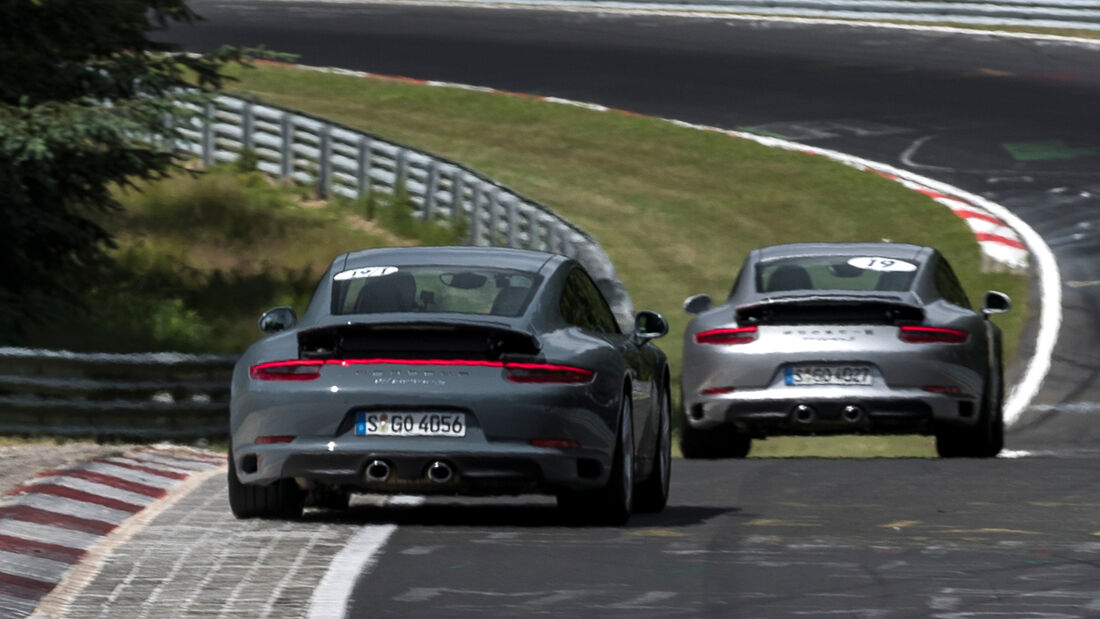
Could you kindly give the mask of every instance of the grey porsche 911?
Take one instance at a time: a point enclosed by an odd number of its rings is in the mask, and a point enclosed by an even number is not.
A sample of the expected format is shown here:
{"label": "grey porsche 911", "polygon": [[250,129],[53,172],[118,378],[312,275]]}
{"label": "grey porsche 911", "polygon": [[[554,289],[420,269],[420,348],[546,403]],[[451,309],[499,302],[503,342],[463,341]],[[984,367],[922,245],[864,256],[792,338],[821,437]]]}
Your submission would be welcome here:
{"label": "grey porsche 911", "polygon": [[802,243],[759,248],[749,253],[724,304],[715,306],[707,294],[687,298],[684,309],[695,316],[684,333],[681,388],[683,397],[682,450],[686,458],[746,457],[753,439],[772,435],[849,433],[934,434],[940,457],[993,457],[1003,448],[1003,381],[1001,331],[988,317],[1010,309],[1009,297],[997,291],[987,291],[980,313],[975,312],[947,260],[934,248],[892,243]]}
{"label": "grey porsche 911", "polygon": [[567,513],[593,522],[622,523],[635,511],[661,511],[667,501],[670,471],[670,428],[669,369],[665,355],[649,341],[668,332],[666,320],[652,311],[637,312],[633,332],[623,333],[595,283],[578,262],[559,255],[503,248],[428,247],[372,249],[338,256],[323,277],[300,320],[289,307],[271,309],[260,318],[260,329],[271,334],[252,345],[235,365],[231,394],[229,492],[231,509],[237,517],[296,518],[306,506],[345,509],[351,493],[471,494],[552,494]]}

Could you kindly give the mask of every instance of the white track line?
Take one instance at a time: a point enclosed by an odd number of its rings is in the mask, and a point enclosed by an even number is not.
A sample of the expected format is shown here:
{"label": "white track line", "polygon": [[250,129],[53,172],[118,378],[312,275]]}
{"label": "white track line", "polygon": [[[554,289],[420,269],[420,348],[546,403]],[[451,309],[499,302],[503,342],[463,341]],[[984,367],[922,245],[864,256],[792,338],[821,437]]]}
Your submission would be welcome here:
{"label": "white track line", "polygon": [[[345,617],[354,585],[359,578],[368,572],[378,560],[377,555],[385,545],[390,537],[396,531],[397,525],[366,525],[348,541],[340,552],[334,556],[327,571],[315,590],[310,602],[308,614],[309,619],[333,619]],[[425,500],[421,497],[402,497],[398,501],[399,505],[406,506],[420,504]]]}

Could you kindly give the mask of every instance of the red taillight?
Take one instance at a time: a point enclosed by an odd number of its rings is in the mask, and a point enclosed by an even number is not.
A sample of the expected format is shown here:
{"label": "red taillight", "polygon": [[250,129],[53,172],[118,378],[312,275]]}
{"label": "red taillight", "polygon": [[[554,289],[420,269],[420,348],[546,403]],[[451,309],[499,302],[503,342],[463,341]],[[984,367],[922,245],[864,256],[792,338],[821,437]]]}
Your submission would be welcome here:
{"label": "red taillight", "polygon": [[922,385],[922,390],[932,393],[946,394],[953,395],[961,393],[961,389],[957,386],[941,385]]}
{"label": "red taillight", "polygon": [[573,440],[561,439],[532,439],[530,442],[532,446],[546,448],[569,449],[576,449],[580,447],[579,443]]}
{"label": "red taillight", "polygon": [[594,376],[594,372],[586,369],[569,366],[539,363],[523,363],[505,362],[504,367],[507,380],[518,383],[556,384],[581,384],[590,382]]}
{"label": "red taillight", "polygon": [[964,331],[953,329],[936,327],[914,326],[901,326],[899,329],[899,338],[908,343],[939,343],[956,344],[965,342],[969,335]]}
{"label": "red taillight", "polygon": [[757,335],[757,326],[748,326],[746,327],[714,329],[697,333],[694,336],[695,342],[701,344],[727,345],[748,343],[754,341]]}
{"label": "red taillight", "polygon": [[271,435],[269,436],[261,436],[255,439],[255,444],[265,444],[288,443],[293,441],[295,437],[290,435]]}
{"label": "red taillight", "polygon": [[307,381],[317,379],[320,375],[321,369],[325,362],[321,360],[285,360],[258,364],[250,367],[250,378],[257,380],[284,381]]}

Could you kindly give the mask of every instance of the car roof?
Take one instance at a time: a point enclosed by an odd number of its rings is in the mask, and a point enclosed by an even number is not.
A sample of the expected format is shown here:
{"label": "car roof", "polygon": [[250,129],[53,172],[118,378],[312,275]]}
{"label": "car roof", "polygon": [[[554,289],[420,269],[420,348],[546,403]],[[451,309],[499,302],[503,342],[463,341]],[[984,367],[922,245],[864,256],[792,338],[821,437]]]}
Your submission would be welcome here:
{"label": "car roof", "polygon": [[371,266],[401,266],[438,265],[505,268],[528,272],[537,272],[550,261],[556,258],[563,258],[554,254],[529,250],[495,247],[451,246],[430,246],[428,247],[393,247],[370,249],[348,253],[336,259],[334,265],[339,270],[343,270]]}
{"label": "car roof", "polygon": [[882,242],[814,242],[810,243],[794,243],[765,247],[755,250],[756,260],[761,262],[781,259],[808,256],[815,256],[867,254],[882,257],[923,261],[933,250],[927,247],[904,243]]}

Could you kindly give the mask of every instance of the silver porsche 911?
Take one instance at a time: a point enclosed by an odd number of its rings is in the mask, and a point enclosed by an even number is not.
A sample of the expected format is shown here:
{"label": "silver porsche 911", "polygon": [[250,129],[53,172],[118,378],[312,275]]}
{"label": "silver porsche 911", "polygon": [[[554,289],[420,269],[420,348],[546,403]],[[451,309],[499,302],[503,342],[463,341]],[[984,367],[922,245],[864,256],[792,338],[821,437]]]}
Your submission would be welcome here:
{"label": "silver porsche 911", "polygon": [[753,439],[773,435],[847,433],[935,434],[938,454],[945,457],[993,457],[1003,448],[1003,386],[1001,332],[988,316],[1009,310],[1009,297],[993,290],[986,293],[980,313],[975,312],[946,259],[934,248],[892,243],[806,243],[766,247],[749,252],[726,302],[715,307],[707,294],[687,298],[684,309],[695,316],[684,333],[681,389],[683,398],[682,449],[686,457],[745,457]]}
{"label": "silver porsche 911", "polygon": [[300,320],[290,308],[277,308],[262,315],[259,327],[270,335],[250,346],[235,366],[231,395],[229,493],[231,509],[237,517],[298,517],[305,506],[345,508],[351,493],[476,494],[553,494],[562,508],[587,520],[619,524],[634,511],[660,511],[667,500],[670,469],[670,428],[669,369],[665,355],[649,341],[668,332],[666,320],[654,312],[638,312],[633,332],[622,332],[600,290],[578,262],[559,255],[501,248],[431,247],[366,250],[339,256],[325,274]]}

